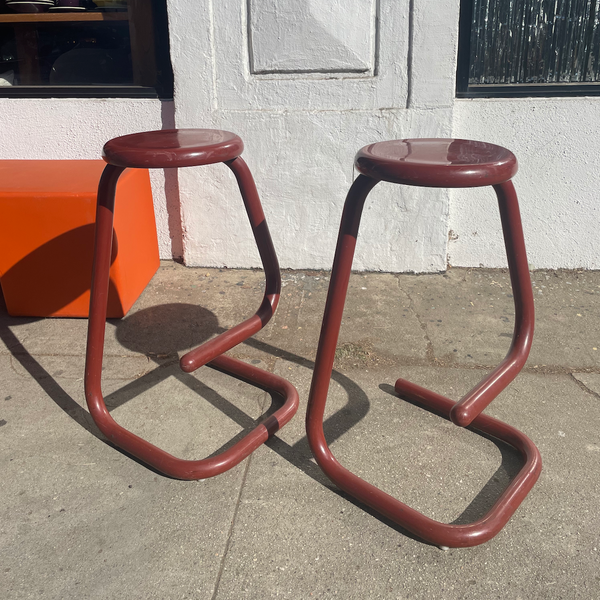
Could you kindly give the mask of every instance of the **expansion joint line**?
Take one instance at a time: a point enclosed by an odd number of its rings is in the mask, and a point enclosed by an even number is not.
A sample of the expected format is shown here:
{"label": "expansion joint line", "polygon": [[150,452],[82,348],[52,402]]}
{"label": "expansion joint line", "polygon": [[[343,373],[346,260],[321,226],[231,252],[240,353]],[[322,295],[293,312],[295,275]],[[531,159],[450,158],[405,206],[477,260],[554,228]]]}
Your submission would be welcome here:
{"label": "expansion joint line", "polygon": [[[428,364],[437,364],[434,353],[433,345],[428,333],[426,324],[416,308],[416,305],[410,293],[405,288],[401,288],[402,292],[405,294],[409,301],[409,309],[416,317],[420,327],[422,329],[426,342],[426,356]],[[397,279],[399,288],[400,286],[400,282],[398,277]]]}
{"label": "expansion joint line", "polygon": [[215,583],[214,590],[211,600],[216,600],[225,566],[225,562],[227,557],[239,511],[242,496],[250,466],[252,459],[252,453],[248,458],[244,471],[240,488],[227,538],[221,562]]}

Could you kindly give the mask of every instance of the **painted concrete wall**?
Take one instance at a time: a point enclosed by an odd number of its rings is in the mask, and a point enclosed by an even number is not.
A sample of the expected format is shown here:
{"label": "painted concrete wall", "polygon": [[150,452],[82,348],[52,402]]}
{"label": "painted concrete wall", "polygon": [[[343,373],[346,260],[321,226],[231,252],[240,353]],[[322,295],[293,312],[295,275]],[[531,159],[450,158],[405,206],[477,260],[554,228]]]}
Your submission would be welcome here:
{"label": "painted concrete wall", "polygon": [[[585,98],[457,100],[454,107],[454,136],[485,140],[505,146],[514,152],[519,162],[519,171],[514,181],[519,197],[529,262],[535,268],[575,268],[600,269],[600,170],[597,165],[600,154],[600,139],[597,132],[600,115],[600,98]],[[459,190],[451,193],[449,259],[450,264],[464,266],[505,266],[506,262],[502,239],[499,229],[499,217],[494,195],[487,190]]]}
{"label": "painted concrete wall", "polygon": [[[178,127],[217,127],[235,131],[245,140],[245,157],[255,177],[282,267],[301,268],[330,268],[344,198],[354,177],[353,156],[365,144],[390,138],[450,136],[452,121],[453,71],[456,30],[446,24],[456,22],[458,6],[452,4],[432,12],[430,2],[415,0],[416,14],[412,23],[408,0],[360,0],[326,3],[309,0],[297,1],[295,20],[274,0],[232,0],[199,4],[172,0],[169,4],[176,97],[175,121]],[[405,189],[381,183],[367,202],[355,264],[356,268],[393,271],[436,271],[446,268],[448,193],[442,190]],[[179,171],[185,263],[191,265],[257,266],[259,262],[231,175],[222,166]],[[281,35],[267,36],[264,23]],[[307,46],[307,30],[314,35]]]}
{"label": "painted concrete wall", "polygon": [[[98,158],[104,141],[125,133],[156,128],[185,127],[223,128],[238,133],[245,141],[244,156],[254,175],[283,268],[330,268],[344,197],[355,175],[352,164],[355,152],[366,143],[394,138],[447,136],[466,137],[498,143],[513,149],[522,166],[515,182],[520,196],[530,261],[536,267],[599,267],[600,241],[597,232],[598,146],[593,124],[598,122],[598,101],[591,99],[458,100],[454,98],[459,0],[297,0],[293,3],[274,0],[167,0],[175,85],[174,103],[151,100],[40,100],[0,99],[0,158]],[[355,263],[357,269],[422,272],[443,270],[447,263],[458,266],[499,266],[505,264],[494,196],[488,191],[453,191],[403,188],[382,183],[372,193],[366,205]],[[162,257],[183,257],[187,265],[252,267],[260,265],[232,174],[222,165],[151,174]]]}

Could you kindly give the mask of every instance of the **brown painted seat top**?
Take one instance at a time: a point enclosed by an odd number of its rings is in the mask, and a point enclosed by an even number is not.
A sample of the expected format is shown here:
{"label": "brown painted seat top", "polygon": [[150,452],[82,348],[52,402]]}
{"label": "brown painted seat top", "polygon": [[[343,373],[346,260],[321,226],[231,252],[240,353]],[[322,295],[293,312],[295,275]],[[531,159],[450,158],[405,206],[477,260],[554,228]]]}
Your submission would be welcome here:
{"label": "brown painted seat top", "polygon": [[457,139],[427,139],[423,138],[388,141],[370,144],[361,149],[355,157],[355,166],[359,172],[375,179],[408,185],[430,187],[474,187],[498,184],[507,181],[515,175],[518,167],[516,157],[508,150],[500,146],[483,142]]}
{"label": "brown painted seat top", "polygon": [[106,143],[103,150],[103,159],[114,166],[138,168],[163,168],[197,166],[229,161],[240,156],[243,151],[243,142],[239,136],[227,131],[208,129],[174,129],[137,133],[115,138]]}

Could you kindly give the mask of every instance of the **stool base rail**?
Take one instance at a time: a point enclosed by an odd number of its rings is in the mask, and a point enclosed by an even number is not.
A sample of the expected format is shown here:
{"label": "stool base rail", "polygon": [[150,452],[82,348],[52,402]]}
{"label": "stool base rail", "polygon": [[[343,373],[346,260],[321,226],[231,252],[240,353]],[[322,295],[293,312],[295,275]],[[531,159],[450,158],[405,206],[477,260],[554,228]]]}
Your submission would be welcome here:
{"label": "stool base rail", "polygon": [[257,311],[253,316],[223,333],[182,356],[179,363],[183,371],[192,372],[213,359],[234,347],[259,331],[266,325],[275,313],[280,298],[281,286],[281,281],[278,261],[260,201],[254,180],[245,162],[240,156],[224,163],[229,167],[236,177],[265,273],[265,290],[263,300]]}

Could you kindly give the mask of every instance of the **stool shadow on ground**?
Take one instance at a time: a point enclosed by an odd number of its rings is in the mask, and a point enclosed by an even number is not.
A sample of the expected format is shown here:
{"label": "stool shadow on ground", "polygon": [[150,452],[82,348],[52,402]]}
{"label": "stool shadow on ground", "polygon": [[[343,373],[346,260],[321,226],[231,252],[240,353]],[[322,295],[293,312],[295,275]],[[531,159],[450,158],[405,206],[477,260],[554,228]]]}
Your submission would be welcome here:
{"label": "stool shadow on ground", "polygon": [[[270,393],[272,403],[257,421],[253,419],[211,388],[192,375],[179,370],[178,352],[201,343],[215,334],[221,333],[226,330],[218,326],[218,320],[212,312],[196,305],[179,303],[157,306],[141,310],[120,321],[114,321],[117,328],[117,338],[121,345],[133,351],[153,357],[172,357],[152,371],[104,398],[110,411],[122,405],[170,376],[174,377],[222,412],[243,429],[238,435],[212,454],[217,454],[228,448],[276,410],[283,400]],[[414,535],[337,488],[322,471],[313,458],[306,435],[293,444],[289,444],[275,434],[264,443],[270,449],[318,483],[407,537],[427,544]],[[370,408],[370,401],[360,386],[346,375],[334,370],[331,378],[346,391],[347,404],[326,419],[323,424],[325,435],[330,444],[349,431],[366,416]],[[252,337],[242,343],[256,350],[307,369],[312,374],[315,362]],[[175,324],[175,328],[164,328],[165,323]],[[304,418],[304,414],[298,414],[295,418]]]}
{"label": "stool shadow on ground", "polygon": [[[156,364],[155,368],[116,391],[105,396],[105,402],[110,412],[171,377],[180,382],[229,418],[243,430],[211,454],[207,458],[217,455],[234,445],[280,408],[284,401],[280,395],[268,392],[271,401],[268,407],[261,406],[263,414],[257,419],[252,418],[215,390],[201,381],[202,366],[196,373],[199,377],[181,370],[179,364],[179,353],[183,351],[199,345],[225,330],[219,326],[217,317],[211,312],[197,305],[181,303],[174,303],[155,306],[135,312],[121,320],[111,320],[110,323],[116,326],[116,338],[123,347],[146,356]],[[246,381],[237,375],[234,379]]]}
{"label": "stool shadow on ground", "polygon": [[[509,445],[491,436],[472,427],[466,427],[469,431],[493,443],[498,449],[501,455],[501,463],[496,471],[464,510],[452,523],[458,525],[471,523],[481,518],[491,509],[511,480],[517,476],[522,466],[522,461],[517,451]],[[420,409],[431,413],[447,421],[451,421],[447,417],[429,410],[425,407],[409,399],[398,395],[393,385],[381,384],[379,388],[400,401],[406,402]]]}
{"label": "stool shadow on ground", "polygon": [[[110,412],[170,377],[174,377],[242,428],[241,432],[211,456],[232,445],[278,408],[282,400],[271,393],[271,404],[258,419],[252,418],[198,378],[179,369],[178,350],[199,344],[226,329],[219,326],[217,317],[207,309],[192,304],[167,304],[140,310],[121,320],[108,320],[109,326],[115,326],[117,341],[126,348],[146,356],[156,364],[155,368],[106,396],[105,401]],[[161,474],[132,456],[109,443],[96,426],[88,412],[74,399],[60,385],[28,351],[10,328],[40,320],[36,318],[13,318],[8,315],[0,296],[0,337],[12,355],[60,408],[88,432],[151,471]],[[325,475],[314,461],[306,435],[291,445],[275,435],[265,442],[266,446],[315,481],[403,535],[427,544],[392,521],[338,489]],[[345,390],[348,399],[347,404],[324,421],[325,438],[332,443],[361,421],[369,413],[370,401],[360,386],[344,374],[334,370],[331,378]],[[477,496],[453,523],[468,523],[484,515],[500,494],[504,485],[519,469],[519,461],[512,449],[493,438],[477,432],[496,444],[502,455],[502,464]],[[314,361],[251,337],[243,343],[251,348],[297,365],[312,372]],[[398,398],[392,385],[380,384],[380,389]],[[295,418],[305,418],[302,413]]]}
{"label": "stool shadow on ground", "polygon": [[[178,350],[197,345],[226,329],[219,326],[217,317],[211,312],[196,305],[179,303],[156,306],[138,311],[120,320],[108,320],[109,325],[115,326],[117,339],[124,347],[146,356],[156,364],[155,368],[104,397],[107,407],[111,411],[142,394],[167,378],[173,376],[231,419],[242,428],[241,432],[216,453],[233,444],[276,410],[282,400],[271,393],[271,404],[258,420],[252,418],[198,378],[179,369]],[[0,337],[12,355],[62,410],[94,436],[113,447],[98,429],[87,410],[78,403],[27,350],[10,328],[40,320],[36,318],[9,317],[2,298],[0,308]],[[341,373],[334,371],[333,377],[347,392],[348,404],[328,418],[324,425],[326,434],[332,442],[348,431],[365,417],[370,407],[368,398],[356,383]],[[291,446],[275,435],[266,442],[267,446],[320,484],[337,491],[335,487],[313,461],[306,436]],[[312,371],[315,362],[250,337],[244,344],[273,356],[293,363]],[[120,449],[116,449],[141,464],[146,465]],[[304,418],[301,413],[296,418]]]}

